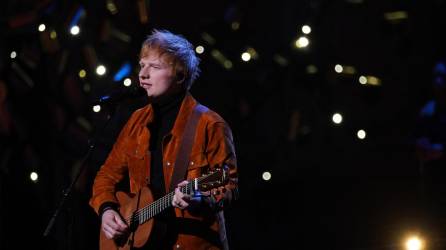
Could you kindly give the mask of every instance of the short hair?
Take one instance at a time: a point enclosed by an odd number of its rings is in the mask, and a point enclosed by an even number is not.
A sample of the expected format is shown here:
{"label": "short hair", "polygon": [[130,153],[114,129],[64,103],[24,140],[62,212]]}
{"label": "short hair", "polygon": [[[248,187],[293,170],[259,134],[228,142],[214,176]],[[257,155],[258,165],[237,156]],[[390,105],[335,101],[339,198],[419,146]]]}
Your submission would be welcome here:
{"label": "short hair", "polygon": [[168,54],[166,55],[173,65],[174,70],[178,79],[183,80],[185,89],[189,90],[193,83],[198,77],[200,73],[199,64],[200,60],[196,55],[192,44],[182,36],[174,34],[166,30],[160,30],[154,29],[151,35],[149,35],[143,43],[140,52],[140,59],[148,55],[150,51],[156,51],[162,55]]}

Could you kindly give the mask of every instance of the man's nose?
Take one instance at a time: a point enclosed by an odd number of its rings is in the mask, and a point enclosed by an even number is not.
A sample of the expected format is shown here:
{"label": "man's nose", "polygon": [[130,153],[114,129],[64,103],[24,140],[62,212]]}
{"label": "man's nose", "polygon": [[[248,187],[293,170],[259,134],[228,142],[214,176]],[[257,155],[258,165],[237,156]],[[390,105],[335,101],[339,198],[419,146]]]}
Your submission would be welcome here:
{"label": "man's nose", "polygon": [[139,75],[140,77],[145,79],[150,77],[150,73],[148,69],[147,71],[147,68],[144,68],[140,70]]}

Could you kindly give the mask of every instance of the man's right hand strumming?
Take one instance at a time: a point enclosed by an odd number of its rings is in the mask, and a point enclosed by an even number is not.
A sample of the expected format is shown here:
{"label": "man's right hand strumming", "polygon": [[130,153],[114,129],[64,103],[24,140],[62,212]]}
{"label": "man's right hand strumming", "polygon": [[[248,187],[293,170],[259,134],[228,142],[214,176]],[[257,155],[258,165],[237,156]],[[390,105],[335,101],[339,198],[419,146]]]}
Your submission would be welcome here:
{"label": "man's right hand strumming", "polygon": [[121,236],[122,236],[128,232],[128,227],[124,221],[122,219],[118,212],[112,209],[110,209],[103,212],[102,217],[102,229],[108,239],[115,239]]}

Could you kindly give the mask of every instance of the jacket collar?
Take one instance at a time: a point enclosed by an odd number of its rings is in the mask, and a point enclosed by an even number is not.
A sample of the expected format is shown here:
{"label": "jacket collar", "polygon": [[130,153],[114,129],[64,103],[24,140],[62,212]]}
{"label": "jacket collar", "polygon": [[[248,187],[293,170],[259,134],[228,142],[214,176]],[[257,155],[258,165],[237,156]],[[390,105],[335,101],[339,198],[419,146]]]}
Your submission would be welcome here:
{"label": "jacket collar", "polygon": [[[171,133],[173,136],[180,137],[183,132],[188,119],[197,103],[197,101],[191,96],[190,92],[186,92],[186,94],[183,100],[179,111],[173,127]],[[153,122],[154,116],[154,111],[151,103],[145,107],[143,113],[147,114],[141,121],[141,125],[144,127]]]}
{"label": "jacket collar", "polygon": [[197,104],[197,102],[192,96],[189,92],[187,92],[183,101],[171,132],[173,136],[180,137],[184,131],[185,126],[193,110]]}

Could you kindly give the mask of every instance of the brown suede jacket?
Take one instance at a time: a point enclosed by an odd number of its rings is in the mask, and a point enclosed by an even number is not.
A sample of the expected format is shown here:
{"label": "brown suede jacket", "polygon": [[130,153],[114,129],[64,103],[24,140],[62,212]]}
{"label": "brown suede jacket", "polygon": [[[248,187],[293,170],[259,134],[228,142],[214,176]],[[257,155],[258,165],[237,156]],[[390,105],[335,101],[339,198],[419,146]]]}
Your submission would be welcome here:
{"label": "brown suede jacket", "polygon": [[[98,214],[101,205],[107,202],[117,202],[115,195],[115,185],[122,180],[128,172],[130,183],[130,191],[135,194],[143,187],[149,185],[151,156],[149,151],[150,133],[147,127],[153,120],[153,110],[150,104],[134,112],[122,130],[113,148],[104,164],[97,173],[93,187],[93,193],[90,204]],[[215,112],[208,110],[201,117],[198,123],[194,143],[192,147],[187,174],[187,179],[196,178],[207,172],[211,168],[225,164],[229,167],[230,182],[213,197],[215,201],[230,201],[237,192],[237,171],[235,150],[231,130],[225,121]],[[194,213],[187,209],[183,211],[176,207],[175,211],[177,219],[200,224],[199,228],[205,227],[208,231],[207,235],[219,235],[220,241],[220,246],[214,244],[197,235],[189,234],[180,232],[178,239],[175,245],[175,249],[212,249],[227,248],[223,211]],[[185,125],[190,114],[198,103],[188,92],[182,103],[171,133],[165,136],[162,143],[164,179],[166,189],[170,186],[173,169]]]}

